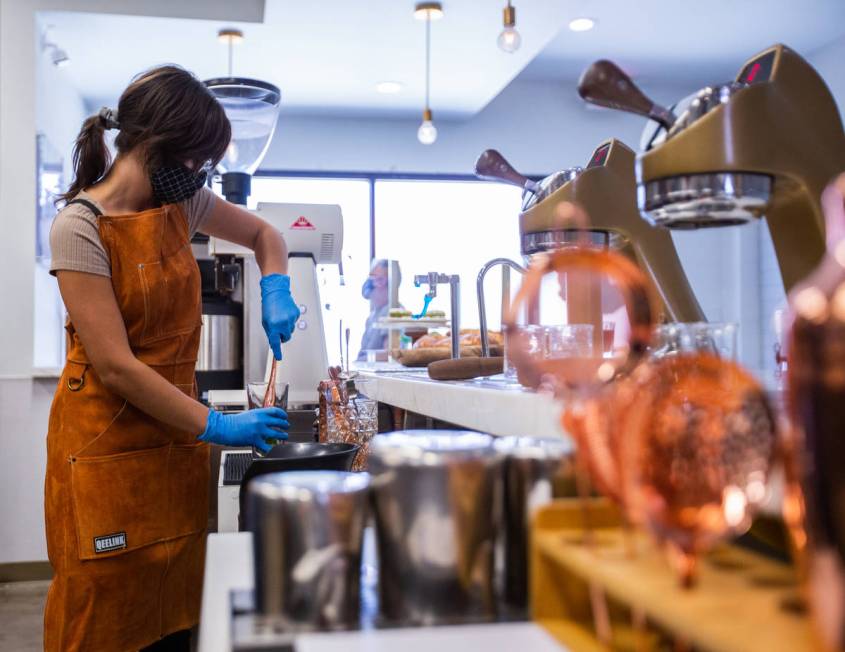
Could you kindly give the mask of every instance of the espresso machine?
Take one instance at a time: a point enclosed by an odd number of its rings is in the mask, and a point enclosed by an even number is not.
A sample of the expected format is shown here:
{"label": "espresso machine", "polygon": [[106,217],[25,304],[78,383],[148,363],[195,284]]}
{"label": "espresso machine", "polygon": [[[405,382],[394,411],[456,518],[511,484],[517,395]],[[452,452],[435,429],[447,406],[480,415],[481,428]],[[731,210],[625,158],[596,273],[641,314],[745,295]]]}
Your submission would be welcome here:
{"label": "espresso machine", "polygon": [[816,267],[825,249],[824,225],[820,199],[824,186],[845,168],[845,135],[837,106],[823,79],[802,57],[784,45],[774,45],[753,57],[741,67],[733,82],[706,87],[669,109],[655,104],[639,90],[622,70],[608,60],[597,61],[585,71],[579,83],[579,94],[590,103],[640,114],[651,119],[643,138],[643,150],[638,157],[636,167],[639,211],[653,224],[677,230],[736,225],[765,216],[787,292]]}
{"label": "espresso machine", "polygon": [[[576,243],[586,237],[591,244],[620,250],[638,264],[650,277],[662,300],[665,318],[674,321],[702,321],[704,316],[686,276],[669,233],[650,224],[642,219],[637,208],[634,169],[635,153],[619,140],[611,139],[600,144],[593,152],[585,168],[575,167],[555,173],[539,182],[521,176],[496,150],[486,150],[476,162],[476,173],[479,177],[513,184],[524,188],[523,207],[519,220],[522,255],[527,259],[536,254]],[[589,229],[586,234],[572,224],[562,224],[557,213],[558,207],[565,202],[572,202],[584,207],[589,217]]]}

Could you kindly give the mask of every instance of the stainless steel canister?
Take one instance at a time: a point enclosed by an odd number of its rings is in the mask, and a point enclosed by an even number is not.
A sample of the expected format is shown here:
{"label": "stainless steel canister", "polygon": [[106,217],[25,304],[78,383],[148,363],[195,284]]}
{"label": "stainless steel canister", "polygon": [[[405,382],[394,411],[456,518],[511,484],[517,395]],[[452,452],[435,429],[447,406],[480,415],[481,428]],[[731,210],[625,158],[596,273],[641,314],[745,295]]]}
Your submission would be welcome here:
{"label": "stainless steel canister", "polygon": [[292,471],[263,475],[251,481],[247,488],[246,526],[253,534],[256,604],[258,614],[288,631],[297,631],[356,628],[359,624],[360,576],[362,537],[367,515],[367,500],[370,478],[367,474],[336,471]]}
{"label": "stainless steel canister", "polygon": [[234,314],[214,314],[204,313],[202,317],[203,322],[200,334],[200,342],[196,367],[197,371],[230,371],[239,369],[241,365],[241,350],[240,345],[241,331],[241,320],[239,316]]}
{"label": "stainless steel canister", "polygon": [[501,455],[496,452],[490,435],[458,431],[420,431],[398,432],[376,436],[371,443],[369,468],[373,478],[373,500],[380,568],[379,573],[380,613],[385,622],[406,625],[429,625],[490,620],[495,617],[494,554],[499,512],[501,476],[500,467]]}
{"label": "stainless steel canister", "polygon": [[503,466],[504,488],[503,513],[503,530],[501,540],[501,550],[503,597],[508,603],[520,607],[526,607],[528,602],[529,550],[529,537],[531,520],[535,511],[553,499],[553,481],[560,471],[563,458],[572,450],[572,445],[561,439],[521,437],[505,437],[496,440],[494,446],[505,457]]}

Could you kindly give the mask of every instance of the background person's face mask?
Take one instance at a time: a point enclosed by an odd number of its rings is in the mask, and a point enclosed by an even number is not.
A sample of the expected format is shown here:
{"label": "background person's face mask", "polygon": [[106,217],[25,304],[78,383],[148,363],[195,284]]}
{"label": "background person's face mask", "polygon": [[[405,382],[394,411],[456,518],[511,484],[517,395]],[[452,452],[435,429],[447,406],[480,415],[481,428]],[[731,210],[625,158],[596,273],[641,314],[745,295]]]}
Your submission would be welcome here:
{"label": "background person's face mask", "polygon": [[166,204],[179,203],[191,198],[205,185],[208,172],[206,165],[197,172],[184,165],[163,166],[156,169],[150,174],[150,179],[154,196],[159,203]]}
{"label": "background person's face mask", "polygon": [[364,299],[369,300],[375,288],[375,284],[372,278],[368,278],[362,285],[361,293]]}

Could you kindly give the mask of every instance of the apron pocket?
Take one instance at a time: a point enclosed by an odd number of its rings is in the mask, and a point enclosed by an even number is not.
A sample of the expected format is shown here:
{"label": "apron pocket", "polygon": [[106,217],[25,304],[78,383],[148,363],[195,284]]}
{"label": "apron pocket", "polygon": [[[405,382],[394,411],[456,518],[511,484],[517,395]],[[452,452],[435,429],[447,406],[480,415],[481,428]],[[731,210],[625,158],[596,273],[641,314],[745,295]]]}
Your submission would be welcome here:
{"label": "apron pocket", "polygon": [[172,539],[205,529],[207,515],[208,469],[208,446],[200,445],[170,446],[105,456],[71,458],[71,488],[80,560],[87,560],[115,556],[166,540]]}
{"label": "apron pocket", "polygon": [[190,332],[202,325],[201,312],[200,273],[189,243],[172,255],[155,262],[140,264],[138,268],[144,302],[144,322],[141,342],[146,343]]}

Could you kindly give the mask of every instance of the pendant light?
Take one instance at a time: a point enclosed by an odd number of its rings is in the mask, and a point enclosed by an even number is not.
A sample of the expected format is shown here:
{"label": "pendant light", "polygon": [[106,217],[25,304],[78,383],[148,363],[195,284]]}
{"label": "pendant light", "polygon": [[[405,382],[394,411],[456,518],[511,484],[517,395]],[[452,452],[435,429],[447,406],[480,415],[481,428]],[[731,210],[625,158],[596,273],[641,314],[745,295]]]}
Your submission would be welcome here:
{"label": "pendant light", "polygon": [[242,42],[244,37],[242,31],[232,28],[226,28],[218,31],[218,40],[228,46],[228,76],[204,81],[206,86],[222,105],[232,127],[232,137],[224,157],[217,166],[222,175],[222,191],[228,201],[245,206],[251,190],[251,178],[267,151],[277,124],[280,107],[281,93],[278,87],[265,81],[233,76],[233,46]]}
{"label": "pendant light", "polygon": [[417,135],[419,142],[425,145],[432,145],[437,140],[437,130],[432,120],[432,112],[430,108],[430,33],[431,21],[442,18],[443,14],[442,5],[438,2],[423,2],[415,5],[414,17],[418,20],[424,20],[426,27],[425,68],[425,105],[422,121],[418,129]]}
{"label": "pendant light", "polygon": [[504,28],[497,38],[498,47],[505,52],[509,53],[513,53],[518,50],[521,44],[521,36],[516,29],[516,9],[512,5],[510,0],[508,0],[507,4],[503,11],[503,26]]}

